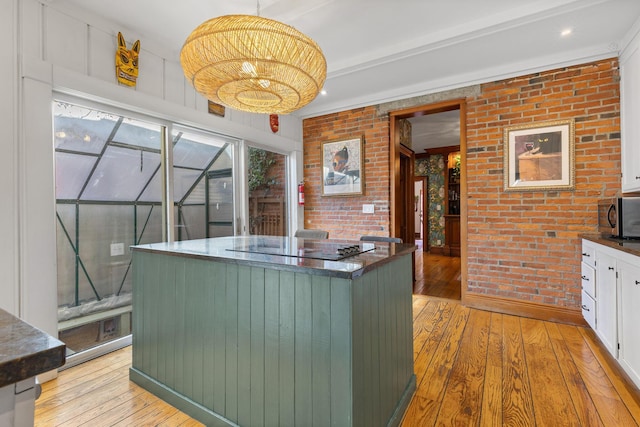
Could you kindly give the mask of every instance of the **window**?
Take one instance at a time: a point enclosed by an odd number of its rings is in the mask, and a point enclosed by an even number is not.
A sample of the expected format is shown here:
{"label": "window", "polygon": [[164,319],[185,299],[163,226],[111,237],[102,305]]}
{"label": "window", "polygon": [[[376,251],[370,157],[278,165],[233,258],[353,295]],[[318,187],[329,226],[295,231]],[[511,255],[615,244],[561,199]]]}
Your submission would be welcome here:
{"label": "window", "polygon": [[[163,207],[169,194],[172,198],[174,217],[172,227],[175,241],[234,234],[234,150],[238,140],[214,134],[121,112],[109,112],[61,101],[53,101],[57,229],[58,301],[59,337],[67,346],[69,354],[85,351],[128,336],[131,329],[131,262],[130,245],[163,241]],[[167,147],[172,152],[163,163],[162,133],[171,135]],[[171,190],[163,194],[162,180],[164,175],[172,176]],[[162,170],[164,164],[172,173]]]}

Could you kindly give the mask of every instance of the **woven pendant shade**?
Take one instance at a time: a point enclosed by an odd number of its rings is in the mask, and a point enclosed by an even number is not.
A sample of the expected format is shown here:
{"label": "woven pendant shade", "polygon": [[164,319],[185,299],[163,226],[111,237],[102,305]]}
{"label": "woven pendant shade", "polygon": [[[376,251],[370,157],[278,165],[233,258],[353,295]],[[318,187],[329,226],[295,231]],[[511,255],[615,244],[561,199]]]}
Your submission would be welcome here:
{"label": "woven pendant shade", "polygon": [[311,39],[292,27],[274,20],[248,15],[228,15],[209,20],[194,29],[184,43],[180,57],[184,73],[195,89],[209,100],[239,110],[257,113],[286,114],[305,106],[314,99],[322,88],[326,77],[326,61],[320,47]]}

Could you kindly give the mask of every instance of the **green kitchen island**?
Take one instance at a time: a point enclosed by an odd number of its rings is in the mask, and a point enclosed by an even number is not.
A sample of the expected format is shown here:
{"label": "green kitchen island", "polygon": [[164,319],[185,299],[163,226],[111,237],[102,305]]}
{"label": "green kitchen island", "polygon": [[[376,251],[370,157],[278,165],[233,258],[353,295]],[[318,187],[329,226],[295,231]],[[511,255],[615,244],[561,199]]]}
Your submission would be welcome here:
{"label": "green kitchen island", "polygon": [[413,369],[412,312],[412,245],[378,242],[373,243],[258,236],[230,237],[133,246],[133,358],[129,379],[208,426],[397,426],[417,386]]}

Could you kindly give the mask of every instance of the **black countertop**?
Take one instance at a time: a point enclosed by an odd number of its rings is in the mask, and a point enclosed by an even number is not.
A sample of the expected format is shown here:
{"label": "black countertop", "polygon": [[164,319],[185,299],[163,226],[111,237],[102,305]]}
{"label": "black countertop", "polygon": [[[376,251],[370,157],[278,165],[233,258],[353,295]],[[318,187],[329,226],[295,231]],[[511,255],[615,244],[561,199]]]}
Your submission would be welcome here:
{"label": "black countertop", "polygon": [[60,341],[23,321],[5,311],[0,309],[0,388],[9,385],[62,366],[65,362],[65,344]]}
{"label": "black countertop", "polygon": [[597,243],[601,244],[605,246],[625,252],[629,253],[636,256],[640,256],[640,239],[623,239],[612,237],[603,236],[599,234],[585,234],[580,236],[581,238]]}
{"label": "black countertop", "polygon": [[[184,241],[169,243],[160,243],[132,246],[131,250],[144,252],[163,253],[178,256],[205,259],[213,259],[223,262],[268,267],[277,269],[304,272],[308,274],[323,275],[346,278],[355,278],[395,258],[415,251],[415,245],[380,242],[368,242],[320,239],[307,239],[291,237],[265,236],[236,236]],[[339,248],[357,246],[360,253],[344,257],[336,255]]]}

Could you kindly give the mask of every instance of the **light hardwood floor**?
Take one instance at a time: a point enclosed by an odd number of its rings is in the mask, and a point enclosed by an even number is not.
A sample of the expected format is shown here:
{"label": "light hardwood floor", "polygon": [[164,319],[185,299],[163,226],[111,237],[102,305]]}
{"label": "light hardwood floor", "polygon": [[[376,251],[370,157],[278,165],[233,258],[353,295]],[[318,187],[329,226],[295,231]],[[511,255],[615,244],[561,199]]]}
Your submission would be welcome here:
{"label": "light hardwood floor", "polygon": [[448,256],[431,254],[424,251],[420,248],[415,251],[415,279],[413,294],[425,295],[456,300],[461,300],[461,258]]}
{"label": "light hardwood floor", "polygon": [[[638,426],[640,421],[640,391],[630,383],[612,359],[607,356],[590,329],[529,319],[465,308],[456,301],[416,295],[413,299],[415,372],[417,377],[417,389],[401,426],[626,426]],[[43,385],[43,394],[37,402],[36,426],[192,426],[201,425],[129,381],[127,372],[131,362],[131,348],[129,347],[61,372],[57,379]]]}

